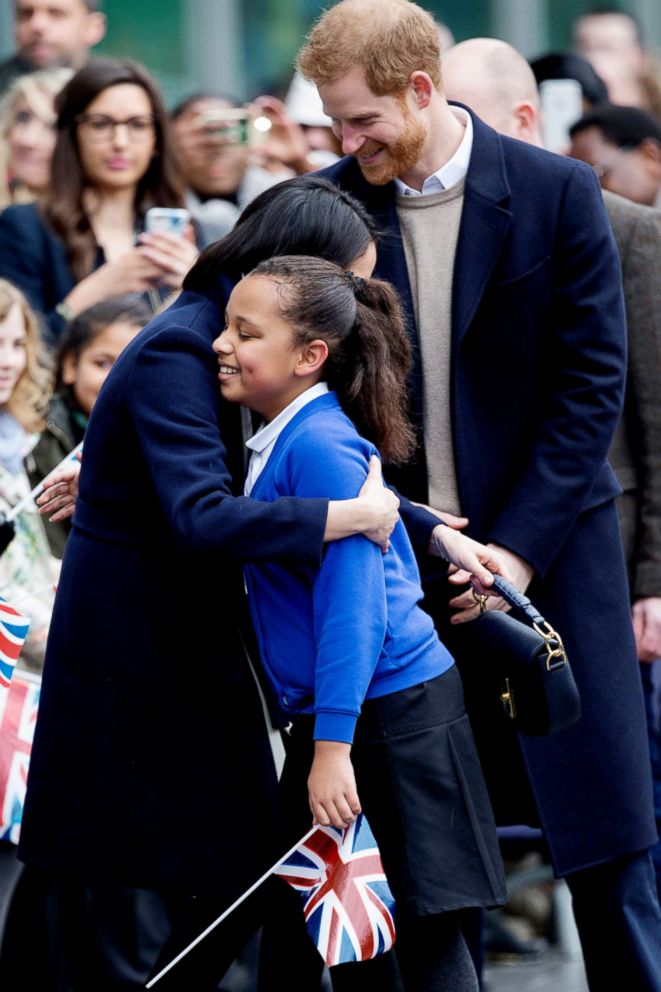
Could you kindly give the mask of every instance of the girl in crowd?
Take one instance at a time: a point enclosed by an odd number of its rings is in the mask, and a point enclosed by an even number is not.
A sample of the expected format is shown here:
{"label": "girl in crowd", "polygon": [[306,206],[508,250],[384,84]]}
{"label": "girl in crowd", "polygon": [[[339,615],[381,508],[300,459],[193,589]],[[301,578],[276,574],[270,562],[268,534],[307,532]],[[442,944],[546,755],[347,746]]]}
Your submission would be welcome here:
{"label": "girl in crowd", "polygon": [[[60,341],[55,366],[54,395],[48,410],[45,427],[28,460],[28,474],[32,487],[45,478],[83,438],[90,414],[102,385],[114,363],[124,348],[151,319],[150,309],[142,299],[134,294],[110,299],[94,305],[81,313],[68,325]],[[70,521],[52,522],[46,519],[45,526],[52,553],[61,560],[70,527]]]}
{"label": "girl in crowd", "polygon": [[[280,790],[292,844],[309,828],[310,809],[315,823],[345,828],[363,808],[373,828],[397,905],[397,955],[406,992],[438,992],[447,988],[478,989],[477,978],[460,930],[458,909],[497,905],[506,895],[494,824],[454,662],[438,639],[431,618],[419,608],[422,592],[412,548],[400,521],[392,534],[390,552],[384,556],[360,535],[330,545],[317,568],[293,568],[288,562],[254,562],[245,566],[249,602],[264,666],[283,713],[293,722]],[[262,415],[264,423],[247,445],[252,450],[245,493],[266,501],[287,497],[343,499],[355,492],[364,481],[375,444],[389,463],[405,462],[414,449],[414,435],[407,417],[406,381],[412,360],[405,325],[394,290],[387,283],[359,278],[324,260],[296,256],[275,258],[259,265],[231,292],[224,331],[215,342],[222,396]],[[484,594],[500,566],[496,553],[446,526],[439,540],[443,555],[458,568],[472,572],[475,585]],[[282,916],[273,924],[286,960],[290,950]]]}
{"label": "girl in crowd", "polygon": [[143,231],[146,211],[151,207],[184,207],[183,196],[173,165],[164,107],[154,82],[142,68],[128,61],[92,60],[73,77],[56,99],[57,133],[52,162],[51,181],[39,204],[12,205],[0,214],[0,275],[18,285],[45,320],[50,335],[57,339],[68,320],[95,303],[122,292],[147,293],[157,309],[161,295],[180,289],[184,276],[198,253],[190,238]]}
{"label": "girl in crowd", "polygon": [[31,201],[46,190],[49,181],[51,160],[56,137],[54,99],[73,74],[72,70],[58,67],[18,77],[0,103],[0,210],[11,203]]}
{"label": "girl in crowd", "polygon": [[[50,374],[40,360],[40,341],[36,320],[23,295],[6,281],[0,279],[0,509],[5,513],[29,493],[30,487],[23,461],[38,440],[38,432],[44,427],[44,416],[50,394]],[[36,671],[42,666],[59,565],[50,553],[42,521],[33,506],[22,510],[16,519],[16,535],[0,557],[0,594],[12,602],[18,602],[19,608],[32,619],[31,629],[21,655],[21,662]]]}

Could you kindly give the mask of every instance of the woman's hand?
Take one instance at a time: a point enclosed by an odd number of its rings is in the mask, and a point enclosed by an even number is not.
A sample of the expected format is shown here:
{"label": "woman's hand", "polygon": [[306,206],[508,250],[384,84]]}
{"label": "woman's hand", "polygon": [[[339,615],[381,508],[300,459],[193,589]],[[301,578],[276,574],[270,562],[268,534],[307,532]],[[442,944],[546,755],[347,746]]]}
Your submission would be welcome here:
{"label": "woman's hand", "polygon": [[44,480],[44,491],[36,500],[40,514],[46,515],[54,523],[60,522],[73,516],[78,495],[78,481],[80,469],[80,461],[75,461],[69,466],[50,476]]}
{"label": "woman's hand", "polygon": [[89,307],[110,297],[126,293],[144,293],[164,279],[165,270],[153,261],[146,247],[137,246],[130,249],[112,262],[107,262],[78,283],[64,301],[71,310],[76,315]]}
{"label": "woman's hand", "polygon": [[390,536],[399,519],[399,499],[394,493],[383,485],[381,462],[375,455],[371,457],[367,477],[356,498],[330,502],[324,538],[325,543],[358,534],[362,534],[380,547],[384,554],[388,549]]}
{"label": "woman's hand", "polygon": [[350,825],[361,811],[360,803],[357,792],[354,772],[350,757],[351,745],[342,742],[326,741],[315,741],[315,755],[308,780],[309,802],[314,824],[326,826],[330,825],[343,829]]}
{"label": "woman's hand", "polygon": [[159,284],[166,285],[175,290],[180,289],[185,276],[196,260],[199,254],[194,240],[194,232],[192,226],[188,225],[184,236],[161,232],[157,233],[144,232],[139,237],[141,251],[160,271]]}
{"label": "woman's hand", "polygon": [[262,96],[257,98],[251,106],[252,110],[266,117],[271,121],[271,129],[267,133],[267,138],[252,151],[252,160],[266,169],[274,166],[291,168],[298,175],[313,171],[317,167],[310,162],[308,157],[310,149],[303,128],[291,118],[283,102],[272,96]]}
{"label": "woman's hand", "polygon": [[[450,582],[463,585],[470,581],[474,590],[480,595],[491,596],[490,587],[493,583],[493,574],[499,574],[509,578],[504,557],[491,548],[473,540],[456,529],[445,525],[440,525],[432,532],[432,541],[436,547],[434,553],[448,560],[451,564]],[[450,601],[450,605],[461,609],[462,613],[454,615],[451,619],[451,623],[460,623],[474,618],[479,612],[479,606],[475,600],[471,589]]]}

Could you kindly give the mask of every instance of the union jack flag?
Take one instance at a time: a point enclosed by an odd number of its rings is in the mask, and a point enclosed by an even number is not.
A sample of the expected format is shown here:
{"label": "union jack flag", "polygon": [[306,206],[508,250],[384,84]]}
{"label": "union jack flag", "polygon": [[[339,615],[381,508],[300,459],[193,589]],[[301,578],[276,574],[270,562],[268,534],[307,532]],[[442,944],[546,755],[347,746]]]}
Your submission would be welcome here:
{"label": "union jack flag", "polygon": [[4,599],[0,596],[0,693],[9,687],[13,671],[28,633],[30,624],[30,620],[21,614]]}
{"label": "union jack flag", "polygon": [[21,671],[15,673],[8,691],[0,691],[0,838],[18,844],[26,787],[29,762],[35,726],[41,683],[39,676]]}
{"label": "union jack flag", "polygon": [[320,826],[273,870],[300,893],[308,931],[328,967],[346,962],[367,960],[390,949],[395,941],[394,900],[385,875],[376,841],[363,813],[346,829]]}

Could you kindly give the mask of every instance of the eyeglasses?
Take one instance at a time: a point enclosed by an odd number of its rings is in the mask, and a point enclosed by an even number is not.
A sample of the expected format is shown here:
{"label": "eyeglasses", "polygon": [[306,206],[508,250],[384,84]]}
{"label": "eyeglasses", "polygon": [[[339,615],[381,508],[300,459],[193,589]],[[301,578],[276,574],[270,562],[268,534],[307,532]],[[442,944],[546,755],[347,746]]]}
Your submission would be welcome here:
{"label": "eyeglasses", "polygon": [[155,119],[153,115],[134,116],[125,120],[117,120],[106,115],[98,114],[87,115],[82,114],[74,118],[92,142],[101,143],[113,140],[117,126],[125,126],[129,140],[136,143],[147,142],[153,137],[155,126]]}

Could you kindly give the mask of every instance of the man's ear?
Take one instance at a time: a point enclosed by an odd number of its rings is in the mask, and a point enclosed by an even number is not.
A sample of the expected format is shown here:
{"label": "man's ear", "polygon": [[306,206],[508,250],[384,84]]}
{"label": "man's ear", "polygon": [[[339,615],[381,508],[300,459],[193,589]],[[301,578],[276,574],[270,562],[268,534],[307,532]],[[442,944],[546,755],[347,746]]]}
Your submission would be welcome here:
{"label": "man's ear", "polygon": [[88,47],[92,47],[98,44],[104,38],[107,28],[107,22],[106,17],[102,12],[91,12],[88,16],[85,34],[85,39]]}
{"label": "man's ear", "polygon": [[515,119],[515,133],[513,136],[530,144],[534,144],[543,147],[543,143],[541,135],[540,118],[539,112],[536,106],[530,101],[521,101],[515,105],[513,112]]}
{"label": "man's ear", "polygon": [[434,88],[431,78],[428,74],[420,70],[417,70],[410,74],[409,81],[410,85],[413,91],[415,100],[419,108],[423,109],[429,105]]}
{"label": "man's ear", "polygon": [[320,372],[328,357],[329,351],[327,343],[319,338],[307,343],[302,347],[295,370],[295,374],[302,377],[316,374]]}

